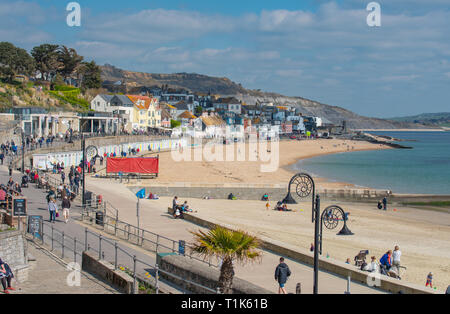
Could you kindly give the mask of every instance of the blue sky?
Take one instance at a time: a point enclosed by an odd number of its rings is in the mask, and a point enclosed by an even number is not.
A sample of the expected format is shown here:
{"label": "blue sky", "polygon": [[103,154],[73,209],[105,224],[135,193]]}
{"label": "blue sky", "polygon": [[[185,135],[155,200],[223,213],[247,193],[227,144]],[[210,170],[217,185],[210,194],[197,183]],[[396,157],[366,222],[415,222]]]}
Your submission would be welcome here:
{"label": "blue sky", "polygon": [[327,0],[269,0],[211,1],[131,0],[125,1],[79,0],[82,10],[81,27],[70,28],[66,24],[66,6],[70,0],[48,0],[32,1],[0,0],[0,40],[8,41],[29,50],[34,46],[46,42],[66,45],[75,48],[89,60],[93,59],[100,64],[109,63],[127,70],[158,73],[192,72],[228,78],[248,88],[276,92],[291,96],[299,96],[342,107],[363,115],[378,117],[388,117],[431,112],[450,111],[450,17],[449,0],[399,0],[379,1],[382,12],[382,25],[378,28],[369,28],[366,23],[368,1],[356,0],[335,1]]}

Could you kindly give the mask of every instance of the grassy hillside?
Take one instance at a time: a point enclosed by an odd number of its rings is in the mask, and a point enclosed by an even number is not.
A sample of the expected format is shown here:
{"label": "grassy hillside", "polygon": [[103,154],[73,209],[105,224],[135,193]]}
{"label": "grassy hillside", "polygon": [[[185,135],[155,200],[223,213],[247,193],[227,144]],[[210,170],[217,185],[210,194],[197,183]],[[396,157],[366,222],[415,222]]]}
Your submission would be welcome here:
{"label": "grassy hillside", "polygon": [[450,126],[450,112],[443,112],[441,113],[425,113],[418,115],[413,116],[401,117],[392,118],[389,120],[397,121],[415,123],[430,125],[445,126]]}
{"label": "grassy hillside", "polygon": [[51,111],[69,111],[84,112],[90,110],[89,97],[82,94],[79,89],[71,86],[55,86],[54,90],[50,90],[43,88],[42,91],[38,88],[40,84],[35,84],[32,82],[25,83],[15,82],[11,84],[0,81],[0,110],[4,112],[15,107],[41,107]]}

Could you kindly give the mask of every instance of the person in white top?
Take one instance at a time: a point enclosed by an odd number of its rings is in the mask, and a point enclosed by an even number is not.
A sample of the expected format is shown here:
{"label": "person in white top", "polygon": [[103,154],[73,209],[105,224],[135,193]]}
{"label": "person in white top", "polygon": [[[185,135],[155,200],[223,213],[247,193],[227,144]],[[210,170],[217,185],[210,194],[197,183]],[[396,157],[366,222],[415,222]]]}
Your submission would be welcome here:
{"label": "person in white top", "polygon": [[371,263],[366,265],[364,268],[365,271],[374,272],[378,272],[379,266],[378,261],[377,261],[375,256],[372,256],[371,259]]}
{"label": "person in white top", "polygon": [[400,277],[400,266],[401,252],[399,248],[399,246],[395,246],[395,248],[392,255],[393,257],[393,261],[392,265],[396,268],[397,272],[397,273]]}

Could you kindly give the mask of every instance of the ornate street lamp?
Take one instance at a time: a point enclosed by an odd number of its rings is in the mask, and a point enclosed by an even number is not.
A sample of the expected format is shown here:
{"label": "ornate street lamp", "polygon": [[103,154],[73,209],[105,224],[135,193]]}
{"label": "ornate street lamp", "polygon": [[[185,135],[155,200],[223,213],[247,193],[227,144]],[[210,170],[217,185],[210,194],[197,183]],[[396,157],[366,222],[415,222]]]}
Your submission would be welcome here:
{"label": "ornate street lamp", "polygon": [[22,165],[21,170],[23,175],[25,171],[24,166],[24,153],[25,147],[24,132],[22,128],[23,127],[16,127],[14,130],[14,134],[16,134],[16,130],[20,130],[22,145]]}
{"label": "ornate street lamp", "polygon": [[292,191],[296,191],[294,195],[301,199],[311,196],[312,200],[312,221],[315,225],[314,232],[314,278],[313,293],[318,295],[319,254],[322,255],[322,244],[323,226],[330,230],[336,229],[340,221],[344,221],[344,225],[338,235],[354,235],[347,227],[347,215],[341,207],[334,205],[327,207],[320,215],[320,196],[316,194],[315,183],[313,179],[309,174],[303,173],[298,173],[290,181],[288,189],[288,194],[282,202],[288,204],[297,204],[297,201],[294,199]]}

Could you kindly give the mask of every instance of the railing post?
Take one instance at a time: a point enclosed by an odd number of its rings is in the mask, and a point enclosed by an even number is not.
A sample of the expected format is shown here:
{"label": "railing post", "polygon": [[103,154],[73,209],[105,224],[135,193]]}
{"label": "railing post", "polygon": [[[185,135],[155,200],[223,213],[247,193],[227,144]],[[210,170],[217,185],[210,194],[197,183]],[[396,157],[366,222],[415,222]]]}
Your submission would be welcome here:
{"label": "railing post", "polygon": [[157,264],[154,266],[156,267],[155,276],[155,282],[156,280],[155,286],[156,290],[156,294],[159,294],[159,265]]}
{"label": "railing post", "polygon": [[102,258],[101,253],[101,251],[102,237],[103,236],[99,235],[99,260],[103,259]]}
{"label": "railing post", "polygon": [[77,242],[75,236],[74,238],[74,261],[76,264],[76,246]]}
{"label": "railing post", "polygon": [[51,229],[51,249],[53,252],[54,248],[54,227],[52,224]]}
{"label": "railing post", "polygon": [[134,254],[133,259],[133,290],[132,294],[135,294],[136,290],[136,257]]}
{"label": "railing post", "polygon": [[158,254],[159,241],[159,237],[161,236],[157,235],[156,246],[156,254]]}
{"label": "railing post", "polygon": [[116,214],[115,229],[115,236],[117,236],[117,231],[118,217],[118,211],[116,208]]}
{"label": "railing post", "polygon": [[65,237],[64,232],[62,232],[62,257],[64,260],[64,239]]}
{"label": "railing post", "polygon": [[88,251],[88,229],[89,228],[85,227],[85,251]]}
{"label": "railing post", "polygon": [[118,245],[116,241],[115,244],[115,254],[114,265],[114,269],[117,270],[117,259],[118,249]]}

